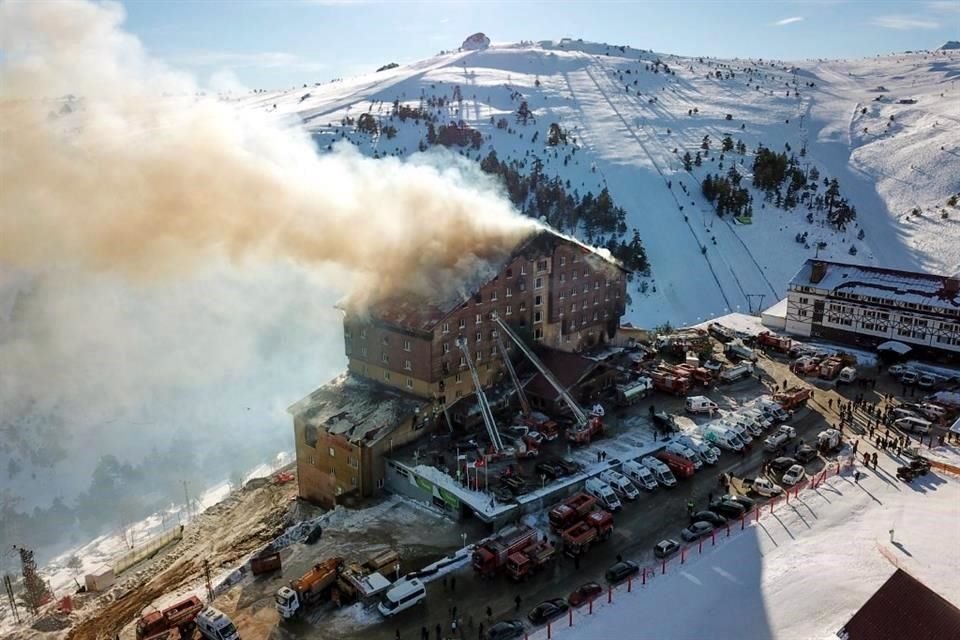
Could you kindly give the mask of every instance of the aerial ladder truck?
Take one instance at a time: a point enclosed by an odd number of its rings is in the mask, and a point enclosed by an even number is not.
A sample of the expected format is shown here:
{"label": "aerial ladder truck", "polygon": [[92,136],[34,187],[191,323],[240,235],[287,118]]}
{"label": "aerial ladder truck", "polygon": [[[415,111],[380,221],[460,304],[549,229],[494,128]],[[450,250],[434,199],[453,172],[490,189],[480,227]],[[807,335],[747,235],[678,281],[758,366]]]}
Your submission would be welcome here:
{"label": "aerial ladder truck", "polygon": [[533,411],[511,360],[510,355],[499,331],[495,331],[496,340],[499,350],[512,381],[516,389],[521,407],[522,420],[525,425],[541,434],[546,440],[551,441],[557,438],[559,434],[559,428],[556,422],[542,413]]}
{"label": "aerial ladder truck", "polygon": [[492,448],[495,454],[502,454],[504,447],[499,432],[497,428],[491,408],[482,387],[478,373],[465,338],[459,337],[456,342],[456,346],[462,351],[473,381],[476,391],[478,406],[490,439]]}
{"label": "aerial ladder truck", "polygon": [[524,354],[558,393],[572,413],[575,423],[573,428],[568,431],[567,437],[570,442],[578,444],[588,444],[594,436],[599,435],[603,429],[602,418],[604,414],[604,409],[600,404],[595,405],[589,417],[577,402],[536,355],[496,313],[492,318],[503,331]]}

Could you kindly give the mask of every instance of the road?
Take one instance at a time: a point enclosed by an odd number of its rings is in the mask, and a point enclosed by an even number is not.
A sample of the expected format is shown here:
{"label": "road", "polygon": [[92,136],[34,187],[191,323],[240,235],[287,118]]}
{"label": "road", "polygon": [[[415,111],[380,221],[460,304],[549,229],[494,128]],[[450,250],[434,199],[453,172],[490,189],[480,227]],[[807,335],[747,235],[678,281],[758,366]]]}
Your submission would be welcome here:
{"label": "road", "polygon": [[[576,570],[571,559],[565,558],[543,573],[520,585],[514,584],[505,577],[486,580],[477,578],[469,567],[455,573],[456,591],[445,590],[441,581],[429,583],[426,603],[401,613],[393,621],[364,626],[347,631],[339,627],[333,636],[332,630],[319,627],[279,630],[273,637],[286,639],[299,638],[315,640],[337,637],[370,640],[396,640],[398,630],[400,638],[419,640],[421,627],[426,626],[435,640],[435,625],[441,625],[446,637],[450,634],[451,609],[455,604],[459,618],[466,623],[471,615],[475,623],[486,622],[485,610],[488,605],[493,611],[493,620],[525,618],[527,611],[544,599],[565,596],[585,581],[604,582],[604,572],[620,555],[628,559],[652,558],[652,545],[666,537],[678,538],[680,529],[687,525],[686,502],[691,499],[699,510],[706,505],[708,494],[719,492],[718,479],[721,472],[729,472],[739,477],[753,477],[768,454],[756,443],[745,457],[725,452],[718,465],[701,470],[690,480],[681,482],[673,489],[659,489],[652,494],[645,494],[615,515],[616,528],[610,540],[591,549]],[[809,408],[800,410],[791,422],[804,442],[814,442],[816,433],[824,428],[825,420],[815,402]],[[755,395],[763,392],[756,380],[723,389],[726,394]],[[782,380],[787,375],[785,366],[766,360],[765,366],[774,379]],[[811,473],[823,467],[823,461],[819,459],[807,467]],[[522,599],[519,614],[513,601],[518,594]],[[477,628],[463,637],[477,638]],[[657,397],[658,406],[664,400]]]}

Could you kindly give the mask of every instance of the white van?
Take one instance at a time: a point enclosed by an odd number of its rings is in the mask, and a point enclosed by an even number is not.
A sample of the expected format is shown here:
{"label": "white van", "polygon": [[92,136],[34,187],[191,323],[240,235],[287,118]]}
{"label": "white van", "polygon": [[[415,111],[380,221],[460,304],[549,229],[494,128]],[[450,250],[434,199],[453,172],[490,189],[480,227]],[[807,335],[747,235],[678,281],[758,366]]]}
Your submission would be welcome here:
{"label": "white van", "polygon": [[928,433],[932,428],[932,423],[929,421],[921,418],[911,417],[905,417],[894,420],[894,426],[904,431],[923,434]]}
{"label": "white van", "polygon": [[669,442],[666,447],[666,451],[672,454],[674,454],[687,460],[693,464],[695,469],[698,470],[702,468],[703,464],[699,456],[693,451],[687,447],[677,442]]}
{"label": "white van", "polygon": [[610,511],[616,511],[622,508],[622,504],[611,486],[598,478],[589,478],[585,484],[585,491],[596,498],[600,506]]}
{"label": "white van", "polygon": [[700,395],[702,396],[691,396],[686,398],[685,408],[687,412],[694,413],[712,413],[718,410],[718,405],[708,397]]}
{"label": "white van", "polygon": [[671,487],[676,486],[677,482],[672,472],[666,464],[659,460],[651,456],[646,456],[641,459],[641,463],[650,470],[657,482],[667,487]]}
{"label": "white van", "polygon": [[738,436],[741,441],[744,445],[748,444],[753,439],[753,435],[747,428],[745,422],[739,420],[737,416],[727,416],[719,421],[720,425],[726,427]]}
{"label": "white van", "polygon": [[382,600],[378,605],[379,612],[386,617],[391,617],[402,611],[412,607],[424,601],[426,597],[425,587],[419,579],[413,578],[400,581],[387,591]]}
{"label": "white van", "polygon": [[757,422],[763,430],[766,430],[773,426],[774,420],[757,407],[748,407],[740,410],[740,413],[751,418]]}
{"label": "white van", "polygon": [[657,482],[650,469],[634,460],[628,460],[622,464],[622,472],[633,482],[638,486],[649,491],[653,491],[658,487]]}
{"label": "white van", "polygon": [[708,444],[695,440],[689,436],[685,435],[681,435],[674,438],[673,441],[687,448],[696,454],[702,463],[712,465],[717,463],[720,452]]}
{"label": "white van", "polygon": [[744,447],[743,443],[734,431],[726,427],[716,424],[704,428],[703,435],[708,442],[713,443],[722,448],[737,452],[742,451]]}
{"label": "white van", "polygon": [[206,640],[240,640],[240,637],[234,625],[228,616],[211,606],[206,606],[194,620],[200,633]]}
{"label": "white van", "polygon": [[629,479],[617,471],[611,470],[606,470],[599,475],[600,479],[608,484],[620,498],[631,501],[636,499],[639,495],[638,490]]}
{"label": "white van", "polygon": [[763,425],[761,421],[751,414],[745,411],[741,411],[736,414],[736,419],[737,423],[743,425],[753,437],[758,437],[762,435],[764,431]]}

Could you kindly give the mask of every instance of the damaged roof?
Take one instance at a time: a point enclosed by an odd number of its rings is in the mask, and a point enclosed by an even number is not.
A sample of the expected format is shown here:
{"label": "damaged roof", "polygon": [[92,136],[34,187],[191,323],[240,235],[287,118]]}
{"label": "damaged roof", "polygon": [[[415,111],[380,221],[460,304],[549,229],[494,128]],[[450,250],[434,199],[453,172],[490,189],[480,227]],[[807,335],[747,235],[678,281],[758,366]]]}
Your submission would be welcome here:
{"label": "damaged roof", "polygon": [[340,435],[354,444],[375,442],[386,435],[413,415],[424,411],[428,403],[377,384],[367,382],[346,374],[338,377],[289,407],[288,412],[295,418],[301,418],[306,424],[321,427],[332,435]]}
{"label": "damaged roof", "polygon": [[[599,367],[600,363],[577,354],[553,349],[537,350],[541,361],[565,389],[569,391]],[[545,377],[539,371],[525,387],[526,394],[553,401],[555,401],[561,396]]]}
{"label": "damaged roof", "polygon": [[960,609],[902,570],[898,569],[894,573],[836,635],[847,640],[944,640],[948,638],[960,638]]}
{"label": "damaged roof", "polygon": [[[790,286],[809,286],[834,292],[889,299],[947,310],[960,310],[960,292],[957,287],[957,278],[929,273],[904,271],[870,266],[841,263],[809,258],[790,282]],[[814,264],[819,262],[825,264],[825,271],[819,282],[813,278]]]}
{"label": "damaged roof", "polygon": [[487,262],[487,267],[478,271],[455,291],[442,299],[430,299],[409,295],[374,304],[368,312],[376,320],[415,331],[430,332],[440,322],[464,304],[468,303],[472,296],[501,272],[515,258],[522,256],[532,260],[552,253],[557,244],[563,242],[580,247],[585,252],[624,272],[629,271],[606,250],[587,245],[574,238],[560,233],[548,227],[543,226],[542,230],[527,237],[511,252],[498,259]]}

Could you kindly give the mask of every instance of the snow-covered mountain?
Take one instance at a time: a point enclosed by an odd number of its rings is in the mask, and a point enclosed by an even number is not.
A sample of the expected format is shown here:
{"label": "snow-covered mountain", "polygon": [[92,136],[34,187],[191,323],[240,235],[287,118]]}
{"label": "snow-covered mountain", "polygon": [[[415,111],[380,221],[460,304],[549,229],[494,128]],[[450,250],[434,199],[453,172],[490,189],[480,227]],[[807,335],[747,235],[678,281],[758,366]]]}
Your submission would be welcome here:
{"label": "snow-covered mountain", "polygon": [[[481,161],[491,155],[539,181],[556,179],[569,195],[579,199],[607,188],[614,205],[625,209],[624,225],[589,227],[582,218],[574,231],[598,245],[630,240],[636,228],[649,259],[650,273],[634,278],[627,320],[644,326],[691,323],[728,310],[757,310],[783,297],[786,283],[804,259],[816,254],[830,258],[952,273],[960,269],[960,209],[951,197],[960,192],[960,94],[954,84],[960,72],[960,52],[943,50],[852,60],[790,62],[679,57],[626,47],[562,40],[444,53],[427,60],[349,79],[277,92],[259,92],[240,99],[243,106],[299,121],[314,137],[321,151],[344,139],[369,156],[409,155],[439,140],[470,159]],[[753,217],[718,216],[700,185],[708,174],[726,176],[733,165]],[[754,160],[759,147],[784,153],[790,163],[786,181],[766,193],[754,186]],[[834,208],[823,203],[831,179],[837,179],[838,200],[855,210],[856,219],[837,227]],[[532,197],[515,199],[531,216],[552,210],[553,203],[537,204]],[[795,168],[799,187],[790,194],[790,167]],[[525,125],[517,114],[524,102],[530,111]],[[547,213],[552,223],[577,222]]]}

